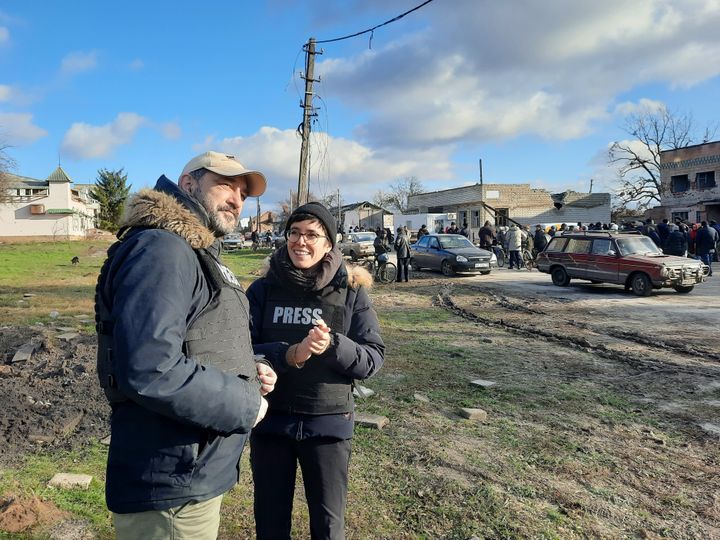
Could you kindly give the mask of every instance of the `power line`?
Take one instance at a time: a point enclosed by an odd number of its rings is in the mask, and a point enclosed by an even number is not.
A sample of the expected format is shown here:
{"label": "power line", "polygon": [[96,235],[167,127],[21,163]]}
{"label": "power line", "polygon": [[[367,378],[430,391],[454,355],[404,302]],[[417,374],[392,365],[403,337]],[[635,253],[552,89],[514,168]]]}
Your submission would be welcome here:
{"label": "power line", "polygon": [[427,0],[419,5],[391,19],[366,30],[362,31],[349,35],[332,39],[315,41],[317,44],[335,42],[359,36],[368,33],[372,33],[376,29],[401,19],[407,15],[423,7],[434,0]]}

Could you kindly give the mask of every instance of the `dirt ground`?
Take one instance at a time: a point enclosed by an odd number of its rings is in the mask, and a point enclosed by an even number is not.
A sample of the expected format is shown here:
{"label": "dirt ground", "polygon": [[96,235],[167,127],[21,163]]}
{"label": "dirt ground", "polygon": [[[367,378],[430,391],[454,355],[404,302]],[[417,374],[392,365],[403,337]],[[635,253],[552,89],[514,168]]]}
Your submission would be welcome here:
{"label": "dirt ground", "polygon": [[[108,418],[109,408],[99,388],[95,372],[96,339],[94,335],[80,334],[66,342],[58,337],[67,334],[73,321],[60,320],[57,326],[0,327],[0,407],[4,413],[0,417],[0,466],[17,464],[27,454],[41,449],[77,447],[92,439],[101,439],[109,434]],[[12,363],[17,350],[30,342],[38,347],[29,360]]]}
{"label": "dirt ground", "polygon": [[[558,505],[570,516],[586,511],[599,517],[593,537],[621,537],[628,528],[647,538],[663,537],[649,531],[664,531],[668,538],[720,538],[720,331],[719,285],[713,283],[686,296],[660,290],[648,298],[636,298],[619,288],[582,285],[561,289],[550,285],[548,275],[500,270],[489,276],[447,278],[430,272],[414,273],[411,283],[376,287],[372,297],[380,314],[385,306],[396,309],[411,298],[417,305],[450,312],[459,319],[474,324],[491,338],[500,381],[512,380],[516,386],[544,384],[551,388],[553,381],[581,379],[600,388],[609,388],[644,410],[653,409],[657,427],[632,429],[621,423],[598,422],[578,411],[576,416],[561,419],[533,418],[514,419],[520,429],[534,421],[563,433],[582,434],[583,442],[578,452],[608,456],[606,465],[591,477],[576,478],[572,471],[543,479]],[[61,320],[54,326],[0,327],[0,467],[17,465],[25,456],[40,449],[76,447],[108,436],[108,408],[95,376],[95,335],[82,334],[68,340],[59,339],[73,321]],[[615,499],[585,495],[603,491],[631,505],[642,505],[650,515],[645,524],[627,524],[635,518],[623,512]],[[12,363],[16,351],[27,342],[38,345],[30,360]],[[445,450],[450,466],[465,451],[461,447]],[[477,347],[477,342],[457,337],[464,347]],[[672,512],[660,501],[677,500]]]}
{"label": "dirt ground", "polygon": [[[673,291],[656,291],[649,298],[638,298],[618,287],[577,283],[565,289],[553,286],[548,275],[501,269],[488,276],[446,278],[430,272],[415,273],[411,282],[375,294],[376,308],[398,309],[404,302],[402,288],[412,292],[418,306],[430,304],[472,324],[490,345],[485,345],[464,325],[458,328],[456,345],[481,357],[493,356],[475,376],[515,389],[541,389],[542,401],[518,415],[509,411],[492,411],[511,423],[514,436],[537,448],[540,459],[546,459],[555,443],[561,456],[567,446],[574,447],[578,457],[544,469],[525,468],[518,475],[516,486],[508,485],[509,448],[490,439],[462,441],[459,437],[444,450],[448,470],[468,470],[473,454],[478,462],[491,463],[502,453],[502,474],[490,467],[475,470],[475,477],[506,488],[511,507],[515,501],[512,489],[537,490],[541,504],[553,503],[567,517],[581,523],[586,535],[596,538],[720,538],[720,319],[720,307],[717,302],[720,283],[708,282],[688,295],[678,295]],[[559,388],[572,380],[588,391],[588,405],[573,409]],[[605,415],[596,413],[603,399],[617,400]],[[525,500],[512,511],[522,516],[530,503]],[[626,411],[622,418],[613,417],[618,408]],[[418,432],[428,431],[428,426],[418,426]],[[452,331],[445,322],[442,331]]]}

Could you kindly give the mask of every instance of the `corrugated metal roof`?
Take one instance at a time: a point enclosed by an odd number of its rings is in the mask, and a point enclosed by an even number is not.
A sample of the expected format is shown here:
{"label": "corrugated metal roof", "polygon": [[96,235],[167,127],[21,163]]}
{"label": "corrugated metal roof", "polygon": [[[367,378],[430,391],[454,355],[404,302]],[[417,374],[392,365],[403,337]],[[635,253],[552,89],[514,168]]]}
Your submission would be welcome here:
{"label": "corrugated metal roof", "polygon": [[48,176],[47,181],[53,183],[72,183],[72,181],[65,171],[63,170],[61,166],[58,166],[55,171]]}

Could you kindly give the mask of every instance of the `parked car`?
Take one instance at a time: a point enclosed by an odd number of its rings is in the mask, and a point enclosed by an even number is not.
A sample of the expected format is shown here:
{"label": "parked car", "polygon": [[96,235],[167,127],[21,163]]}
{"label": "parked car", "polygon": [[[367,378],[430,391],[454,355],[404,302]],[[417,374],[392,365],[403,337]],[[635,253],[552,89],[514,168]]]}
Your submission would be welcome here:
{"label": "parked car", "polygon": [[709,269],[701,261],[683,257],[665,255],[650,238],[637,233],[593,232],[579,232],[553,237],[545,250],[538,254],[536,261],[538,271],[550,274],[554,285],[567,286],[571,279],[581,279],[596,283],[611,283],[624,285],[626,289],[640,296],[647,296],[655,289],[671,287],[680,293],[690,293],[695,285],[704,281]]}
{"label": "parked car", "polygon": [[229,233],[224,236],[221,241],[223,250],[228,251],[239,249],[243,248],[245,241],[243,235],[239,233]]}
{"label": "parked car", "polygon": [[373,243],[376,237],[375,232],[358,232],[346,234],[344,240],[338,243],[338,247],[342,252],[344,256],[348,256],[354,261],[365,257],[372,256],[375,252]]}
{"label": "parked car", "polygon": [[416,243],[411,245],[411,265],[413,269],[427,268],[441,271],[445,275],[449,276],[458,273],[480,273],[484,275],[491,273],[491,262],[492,256],[491,252],[477,247],[461,234],[431,234],[422,237]]}

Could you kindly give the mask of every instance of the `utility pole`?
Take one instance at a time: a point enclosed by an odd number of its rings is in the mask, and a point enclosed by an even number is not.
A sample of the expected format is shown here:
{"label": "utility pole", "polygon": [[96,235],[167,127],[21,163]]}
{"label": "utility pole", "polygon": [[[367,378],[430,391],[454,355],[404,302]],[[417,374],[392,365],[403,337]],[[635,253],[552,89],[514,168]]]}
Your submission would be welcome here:
{"label": "utility pole", "polygon": [[483,226],[485,219],[485,208],[483,204],[484,200],[483,185],[483,176],[482,159],[479,159],[479,172],[480,194],[480,200],[481,204],[480,213],[480,223],[478,223],[479,226]]}
{"label": "utility pole", "polygon": [[311,119],[314,115],[312,103],[313,96],[314,70],[314,56],[323,52],[316,53],[315,48],[315,38],[310,38],[308,42],[303,48],[306,53],[306,60],[305,73],[303,77],[305,80],[305,89],[304,102],[300,105],[303,109],[303,118],[301,135],[302,139],[300,161],[298,187],[298,206],[308,203],[309,189],[308,159],[309,151],[309,143],[311,128]]}
{"label": "utility pole", "polygon": [[256,213],[256,230],[259,237],[260,234],[260,212],[261,214],[260,205],[260,197],[257,197],[256,202],[257,200]]}
{"label": "utility pole", "polygon": [[[337,223],[338,229],[342,226],[342,222],[341,203],[340,193],[340,189],[338,186],[337,193]],[[343,229],[344,231],[344,226]]]}
{"label": "utility pole", "polygon": [[590,186],[589,191],[590,195],[592,193],[593,185],[594,180],[591,177],[590,182]]}

